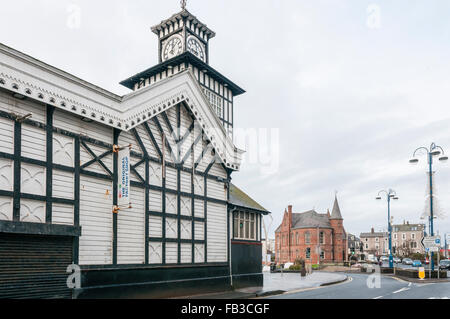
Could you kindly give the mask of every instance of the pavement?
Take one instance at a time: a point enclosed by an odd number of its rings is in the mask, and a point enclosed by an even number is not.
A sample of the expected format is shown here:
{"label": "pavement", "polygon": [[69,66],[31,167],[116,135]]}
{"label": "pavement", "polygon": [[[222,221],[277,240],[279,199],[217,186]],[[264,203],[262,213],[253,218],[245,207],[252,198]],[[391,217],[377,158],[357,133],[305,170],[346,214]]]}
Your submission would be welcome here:
{"label": "pavement", "polygon": [[348,275],[344,273],[333,273],[318,271],[304,277],[301,277],[300,273],[274,273],[264,272],[264,287],[253,287],[223,292],[183,297],[183,299],[247,299],[259,297],[264,297],[283,294],[289,292],[297,291],[307,289],[312,289],[323,286],[327,286],[347,281]]}

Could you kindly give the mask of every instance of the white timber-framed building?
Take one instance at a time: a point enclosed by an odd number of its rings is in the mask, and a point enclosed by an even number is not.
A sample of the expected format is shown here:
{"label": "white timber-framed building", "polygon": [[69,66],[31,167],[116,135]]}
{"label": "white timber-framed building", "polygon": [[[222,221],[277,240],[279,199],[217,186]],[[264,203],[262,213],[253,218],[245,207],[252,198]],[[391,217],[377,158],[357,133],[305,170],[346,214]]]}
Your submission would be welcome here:
{"label": "white timber-framed building", "polygon": [[[0,298],[37,297],[57,298],[160,297],[193,292],[221,290],[233,287],[262,285],[261,252],[261,228],[263,215],[270,213],[239,190],[238,199],[230,202],[231,174],[240,169],[242,153],[233,143],[234,98],[245,91],[209,66],[209,40],[216,34],[185,9],[151,29],[159,38],[159,64],[120,83],[133,91],[125,96],[119,96],[6,46],[0,45]],[[130,146],[130,207],[118,207],[119,161],[116,149]],[[81,267],[81,287],[70,289],[66,286],[67,268],[71,263]],[[239,211],[248,217],[253,228],[235,240],[234,223],[239,222]],[[237,227],[247,227],[244,222]]]}

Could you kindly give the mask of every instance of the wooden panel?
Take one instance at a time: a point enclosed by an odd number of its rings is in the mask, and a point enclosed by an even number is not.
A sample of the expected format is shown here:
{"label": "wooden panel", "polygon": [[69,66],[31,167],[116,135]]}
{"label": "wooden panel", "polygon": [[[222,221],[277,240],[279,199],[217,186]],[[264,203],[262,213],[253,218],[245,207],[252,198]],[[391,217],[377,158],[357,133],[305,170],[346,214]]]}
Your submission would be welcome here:
{"label": "wooden panel", "polygon": [[113,129],[107,126],[101,124],[97,122],[89,123],[82,121],[80,117],[64,111],[55,108],[54,117],[54,126],[74,133],[78,134],[100,141],[110,144],[114,143],[113,142]]}
{"label": "wooden panel", "polygon": [[169,167],[166,167],[166,187],[173,190],[177,190],[177,172],[176,170]]}
{"label": "wooden panel", "polygon": [[150,190],[149,193],[149,210],[151,211],[158,212],[162,212],[162,193],[159,191]]}
{"label": "wooden panel", "polygon": [[9,191],[13,191],[13,186],[14,182],[13,177],[13,161],[11,160],[0,158],[0,189],[3,190]]}
{"label": "wooden panel", "polygon": [[0,220],[12,221],[13,219],[13,209],[12,211],[13,205],[13,198],[9,197],[0,197]]}
{"label": "wooden panel", "polygon": [[118,215],[118,229],[117,234],[118,238],[117,259],[118,264],[139,264],[145,262],[145,191],[141,189],[131,187],[131,195],[132,209],[122,209]]}
{"label": "wooden panel", "polygon": [[192,263],[192,245],[190,244],[181,244],[181,263]]}
{"label": "wooden panel", "polygon": [[192,207],[191,202],[191,198],[185,197],[181,197],[180,200],[180,209],[181,215],[186,216],[192,216],[192,211],[191,213]]}
{"label": "wooden panel", "polygon": [[192,190],[191,174],[186,172],[182,171],[180,175],[181,177],[181,182],[180,180],[181,186],[181,191],[187,193],[191,193]]}
{"label": "wooden panel", "polygon": [[162,187],[162,166],[159,164],[150,162],[149,165],[149,171],[150,185],[161,187]]}
{"label": "wooden panel", "polygon": [[194,193],[197,195],[204,196],[205,194],[204,183],[204,179],[202,176],[194,175],[194,180],[193,178],[194,184]]}
{"label": "wooden panel", "polygon": [[216,176],[221,177],[225,179],[227,178],[227,174],[225,170],[221,164],[217,163],[215,163],[212,167],[209,173],[210,174]]}
{"label": "wooden panel", "polygon": [[162,238],[162,217],[152,216],[150,216],[149,219],[149,237],[154,238]]}
{"label": "wooden panel", "polygon": [[57,198],[74,199],[74,174],[70,172],[63,171],[57,170],[53,170],[53,197]]}
{"label": "wooden panel", "polygon": [[8,119],[0,118],[0,151],[6,153],[13,154],[14,152],[14,121]]}
{"label": "wooden panel", "polygon": [[55,204],[52,204],[52,224],[70,225],[74,225],[74,208],[72,205],[58,204],[54,203]]}
{"label": "wooden panel", "polygon": [[149,264],[161,264],[162,262],[162,243],[151,242],[150,244],[149,242]]}
{"label": "wooden panel", "polygon": [[22,163],[21,168],[21,192],[24,193],[45,196],[46,192],[46,170],[44,167]]}
{"label": "wooden panel", "polygon": [[215,180],[208,179],[207,182],[207,195],[208,197],[222,200],[227,200],[227,191],[224,186],[224,183],[215,181]]}
{"label": "wooden panel", "polygon": [[112,238],[113,234],[112,227],[112,182],[85,176],[81,176],[80,207],[80,223],[82,227],[82,235],[80,238],[79,260],[81,265],[99,265],[112,264]]}
{"label": "wooden panel", "polygon": [[20,222],[41,223],[46,223],[46,207],[45,202],[21,199],[20,206]]}
{"label": "wooden panel", "polygon": [[199,217],[202,218],[204,217],[204,201],[202,200],[195,199],[194,214],[195,217]]}
{"label": "wooden panel", "polygon": [[227,242],[227,206],[214,203],[208,203],[207,234],[207,244],[208,262],[223,262],[227,260],[227,251],[228,247]]}
{"label": "wooden panel", "polygon": [[189,240],[192,239],[192,225],[191,221],[187,220],[181,220],[180,223],[181,239],[185,239]]}
{"label": "wooden panel", "polygon": [[166,263],[169,264],[176,264],[178,261],[178,244],[176,243],[166,243]]}
{"label": "wooden panel", "polygon": [[166,218],[166,237],[169,238],[173,239],[178,238],[178,228],[177,219],[170,218]]}
{"label": "wooden panel", "polygon": [[205,262],[204,253],[204,244],[195,244],[195,253],[194,257],[195,263],[203,263]]}
{"label": "wooden panel", "polygon": [[166,213],[171,214],[177,214],[177,196],[172,194],[166,193]]}
{"label": "wooden panel", "polygon": [[202,222],[195,222],[195,226],[194,224],[195,230],[195,240],[204,240],[204,223]]}
{"label": "wooden panel", "polygon": [[24,124],[22,126],[22,139],[21,152],[22,156],[42,161],[46,161],[46,134],[45,130]]}
{"label": "wooden panel", "polygon": [[74,165],[74,139],[66,136],[54,133],[53,138],[53,163],[71,167],[75,166]]}

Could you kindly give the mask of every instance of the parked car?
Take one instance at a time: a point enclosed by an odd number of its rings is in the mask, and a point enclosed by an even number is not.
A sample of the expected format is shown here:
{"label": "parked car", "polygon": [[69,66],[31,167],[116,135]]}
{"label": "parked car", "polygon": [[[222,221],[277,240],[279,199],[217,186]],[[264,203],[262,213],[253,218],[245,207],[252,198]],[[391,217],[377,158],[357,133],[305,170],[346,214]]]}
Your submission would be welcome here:
{"label": "parked car", "polygon": [[367,259],[368,262],[371,263],[378,263],[378,261],[377,257],[373,255],[369,255]]}
{"label": "parked car", "polygon": [[394,263],[398,263],[396,264],[401,263],[402,263],[402,262],[401,258],[398,257],[394,257],[393,259]]}
{"label": "parked car", "polygon": [[404,258],[402,262],[402,264],[408,265],[412,265],[413,263],[413,261],[409,258]]}
{"label": "parked car", "polygon": [[450,270],[450,259],[446,259],[448,260],[441,260],[439,265],[439,269],[444,270]]}
{"label": "parked car", "polygon": [[422,262],[419,260],[415,260],[412,262],[412,266],[415,267],[420,267],[422,266]]}
{"label": "parked car", "polygon": [[380,259],[380,261],[387,262],[389,261],[389,257],[387,256],[381,256]]}
{"label": "parked car", "polygon": [[429,264],[430,262],[429,258],[427,258],[429,257],[425,258],[425,264]]}

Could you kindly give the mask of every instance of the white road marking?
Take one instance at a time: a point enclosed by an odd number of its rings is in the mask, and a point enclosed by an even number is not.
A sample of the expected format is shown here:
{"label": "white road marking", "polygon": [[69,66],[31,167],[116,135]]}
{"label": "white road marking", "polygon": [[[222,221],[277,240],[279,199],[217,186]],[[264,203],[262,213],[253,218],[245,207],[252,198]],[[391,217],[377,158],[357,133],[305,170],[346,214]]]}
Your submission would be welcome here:
{"label": "white road marking", "polygon": [[383,298],[383,296],[379,296],[374,298],[372,299],[379,299]]}
{"label": "white road marking", "polygon": [[405,291],[410,290],[410,288],[405,287],[403,288],[398,290],[392,293],[395,294]]}
{"label": "white road marking", "polygon": [[412,284],[411,281],[408,285],[409,288]]}

